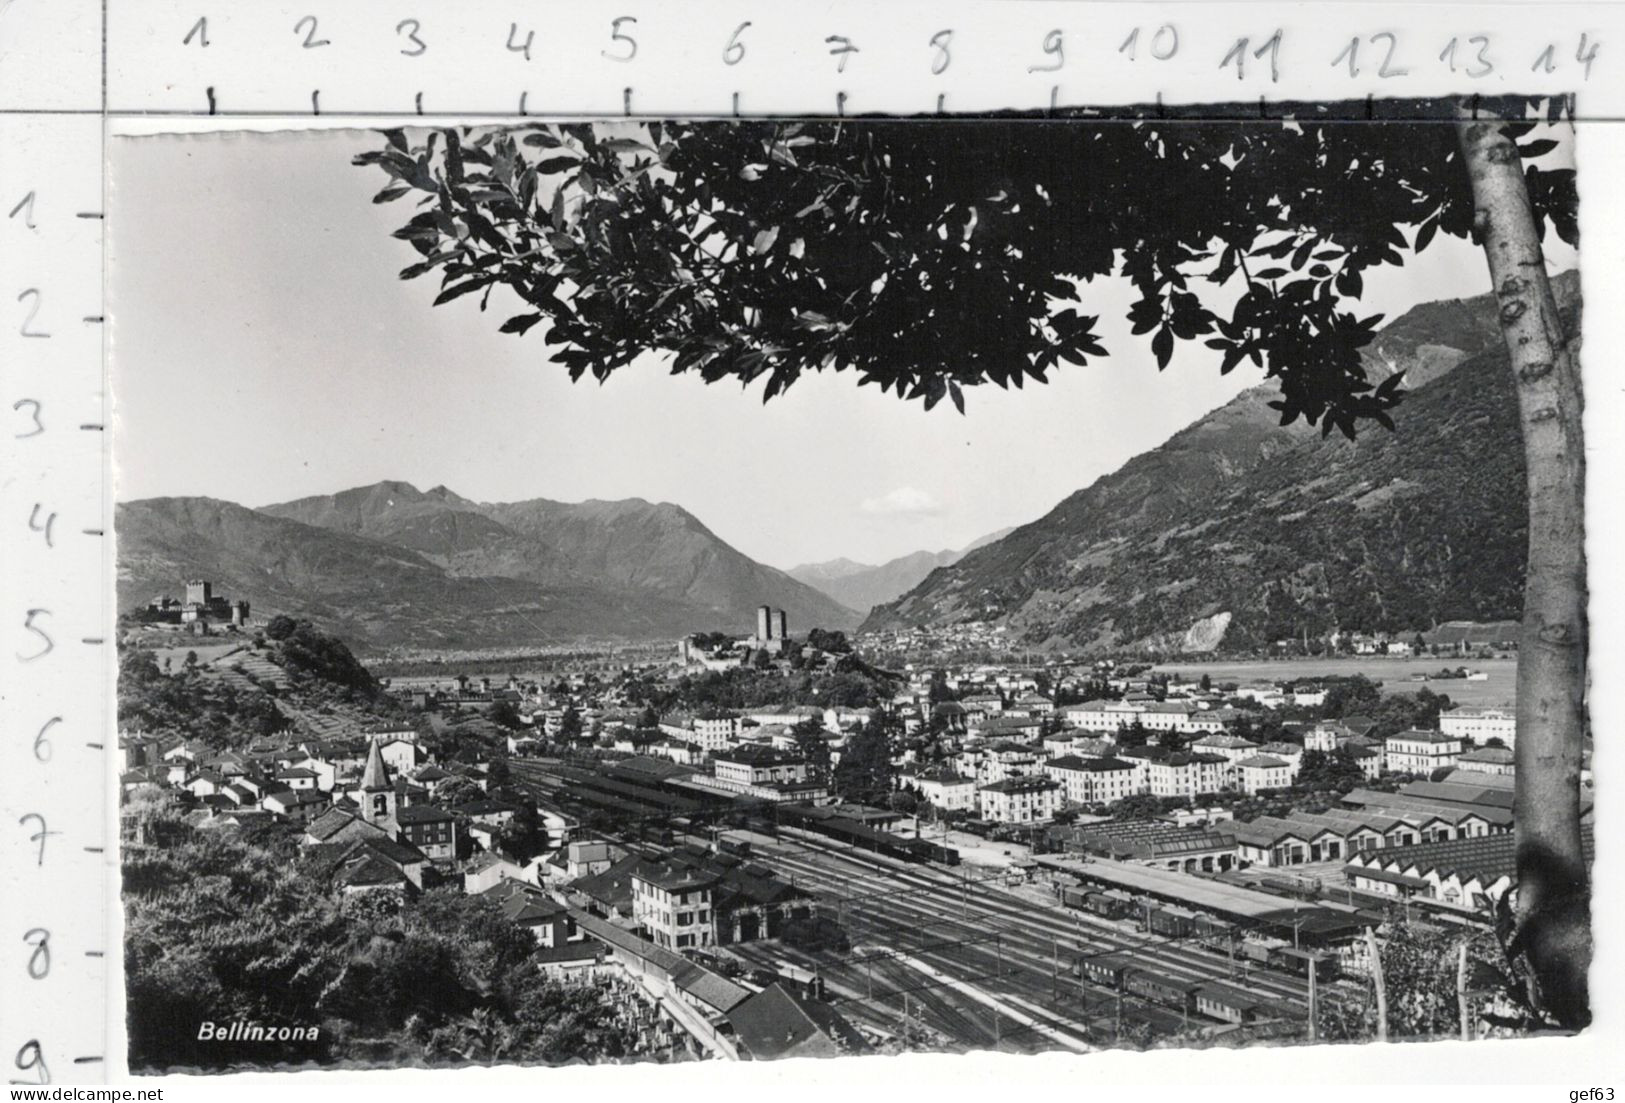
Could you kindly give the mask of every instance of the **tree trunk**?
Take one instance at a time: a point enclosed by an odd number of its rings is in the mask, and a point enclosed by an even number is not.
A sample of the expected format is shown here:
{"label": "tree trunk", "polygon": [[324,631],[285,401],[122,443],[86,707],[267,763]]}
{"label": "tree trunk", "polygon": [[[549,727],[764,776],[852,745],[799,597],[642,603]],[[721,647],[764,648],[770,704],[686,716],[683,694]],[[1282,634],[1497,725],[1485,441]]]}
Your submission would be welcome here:
{"label": "tree trunk", "polygon": [[1516,812],[1517,933],[1512,944],[1525,961],[1535,1004],[1566,1028],[1581,1029],[1590,1019],[1587,977],[1591,947],[1588,872],[1582,851],[1579,806],[1587,634],[1582,395],[1579,366],[1559,318],[1529,200],[1521,159],[1501,120],[1463,118],[1456,124],[1475,204],[1474,227],[1486,253],[1516,387],[1525,458],[1528,504],[1527,569],[1517,675]]}

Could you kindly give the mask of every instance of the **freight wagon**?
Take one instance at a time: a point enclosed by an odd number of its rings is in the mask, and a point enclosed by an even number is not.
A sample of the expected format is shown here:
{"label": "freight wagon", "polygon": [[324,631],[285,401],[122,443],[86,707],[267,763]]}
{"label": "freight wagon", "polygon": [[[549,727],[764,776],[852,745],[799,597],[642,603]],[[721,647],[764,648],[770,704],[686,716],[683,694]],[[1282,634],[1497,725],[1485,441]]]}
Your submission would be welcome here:
{"label": "freight wagon", "polygon": [[1133,900],[1128,895],[1117,890],[1086,889],[1074,886],[1069,886],[1062,889],[1062,903],[1067,907],[1085,911],[1109,919],[1119,919],[1132,914],[1136,910]]}

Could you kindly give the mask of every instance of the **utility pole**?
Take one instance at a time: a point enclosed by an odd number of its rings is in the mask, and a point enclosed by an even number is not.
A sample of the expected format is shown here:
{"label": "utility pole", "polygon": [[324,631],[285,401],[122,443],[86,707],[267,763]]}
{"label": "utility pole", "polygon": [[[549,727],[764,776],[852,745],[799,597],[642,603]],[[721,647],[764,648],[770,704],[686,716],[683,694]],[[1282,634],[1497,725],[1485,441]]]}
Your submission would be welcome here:
{"label": "utility pole", "polygon": [[1458,946],[1458,963],[1456,987],[1459,1010],[1461,1041],[1472,1041],[1471,1015],[1469,1008],[1467,990],[1468,958],[1468,943],[1464,940]]}
{"label": "utility pole", "polygon": [[1052,999],[1059,1002],[1059,940],[1057,936],[1054,940],[1054,956],[1052,966]]}
{"label": "utility pole", "polygon": [[1308,1023],[1307,1040],[1312,1044],[1318,1040],[1318,1019],[1317,980],[1319,957],[1309,961],[1308,980]]}
{"label": "utility pole", "polygon": [[1388,1038],[1388,1023],[1385,981],[1379,946],[1373,928],[1367,928],[1365,933],[1371,964],[1377,1007],[1377,1041],[1386,1042]]}

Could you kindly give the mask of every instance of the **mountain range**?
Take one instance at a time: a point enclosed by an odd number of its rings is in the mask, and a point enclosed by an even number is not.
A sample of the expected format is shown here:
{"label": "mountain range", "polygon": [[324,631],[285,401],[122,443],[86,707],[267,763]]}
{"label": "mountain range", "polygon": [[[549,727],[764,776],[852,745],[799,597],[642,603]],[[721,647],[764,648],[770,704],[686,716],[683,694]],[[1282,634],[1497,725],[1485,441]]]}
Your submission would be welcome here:
{"label": "mountain range", "polygon": [[[439,485],[425,492],[397,480],[255,509],[210,498],[157,498],[121,503],[116,511],[121,609],[176,591],[186,578],[209,577],[227,597],[250,599],[258,616],[281,611],[306,616],[363,650],[408,647],[454,649],[556,644],[585,639],[669,638],[701,630],[749,631],[759,604],[785,609],[793,632],[819,628],[877,630],[982,623],[1027,646],[1100,652],[1136,648],[1170,651],[1241,650],[1307,632],[1425,629],[1436,621],[1516,619],[1520,612],[1527,515],[1515,399],[1491,296],[1417,306],[1380,330],[1365,359],[1372,380],[1403,371],[1409,391],[1390,433],[1372,425],[1353,443],[1301,424],[1280,426],[1269,385],[1250,390],[1066,499],[1041,519],[956,551],[923,551],[875,566],[840,559],[783,572],[745,557],[679,505],[641,501],[477,503]],[[1579,278],[1570,272],[1553,281],[1566,317],[1578,324]]]}
{"label": "mountain range", "polygon": [[[1238,650],[1335,629],[1405,631],[1448,620],[1513,620],[1521,615],[1527,516],[1516,400],[1492,296],[1419,305],[1382,328],[1364,362],[1372,381],[1402,370],[1409,393],[1395,413],[1395,431],[1368,426],[1353,443],[1302,424],[1280,427],[1270,384],[1252,389],[1060,503],[1046,516],[933,571],[907,594],[871,610],[862,631],[983,623],[1029,646],[1100,652],[1129,648],[1168,651]],[[1553,280],[1564,319],[1577,333],[1579,301],[1577,272]]]}
{"label": "mountain range", "polygon": [[844,558],[794,566],[787,573],[850,608],[864,614],[876,605],[892,601],[912,589],[936,568],[953,564],[969,552],[998,540],[1013,531],[1013,526],[987,535],[962,548],[937,551],[921,550],[874,566]]}
{"label": "mountain range", "polygon": [[440,486],[424,492],[405,482],[387,482],[255,509],[211,498],[157,498],[120,503],[117,510],[120,607],[133,608],[156,594],[175,594],[184,578],[209,577],[227,596],[251,600],[256,615],[283,612],[305,616],[363,647],[485,647],[550,644],[585,638],[669,638],[699,630],[749,631],[759,604],[785,609],[793,630],[853,628],[860,615],[784,573],[749,559],[676,504],[623,501],[479,503]]}

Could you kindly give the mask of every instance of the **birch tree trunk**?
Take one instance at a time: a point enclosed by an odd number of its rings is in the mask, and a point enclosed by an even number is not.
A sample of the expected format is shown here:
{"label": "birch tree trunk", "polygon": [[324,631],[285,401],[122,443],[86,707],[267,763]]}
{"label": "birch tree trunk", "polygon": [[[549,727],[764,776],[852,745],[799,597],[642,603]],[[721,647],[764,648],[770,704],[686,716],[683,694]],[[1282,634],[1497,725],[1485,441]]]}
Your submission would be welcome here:
{"label": "birch tree trunk", "polygon": [[1527,570],[1517,676],[1515,828],[1516,832],[1517,934],[1513,942],[1528,967],[1533,1001],[1561,1025],[1578,1029],[1590,1021],[1587,975],[1591,949],[1588,872],[1582,852],[1579,806],[1587,638],[1582,395],[1579,366],[1559,318],[1531,208],[1520,154],[1498,119],[1460,119],[1456,124],[1475,203],[1475,232],[1485,251],[1499,307],[1499,319],[1515,378],[1526,471],[1528,506]]}

